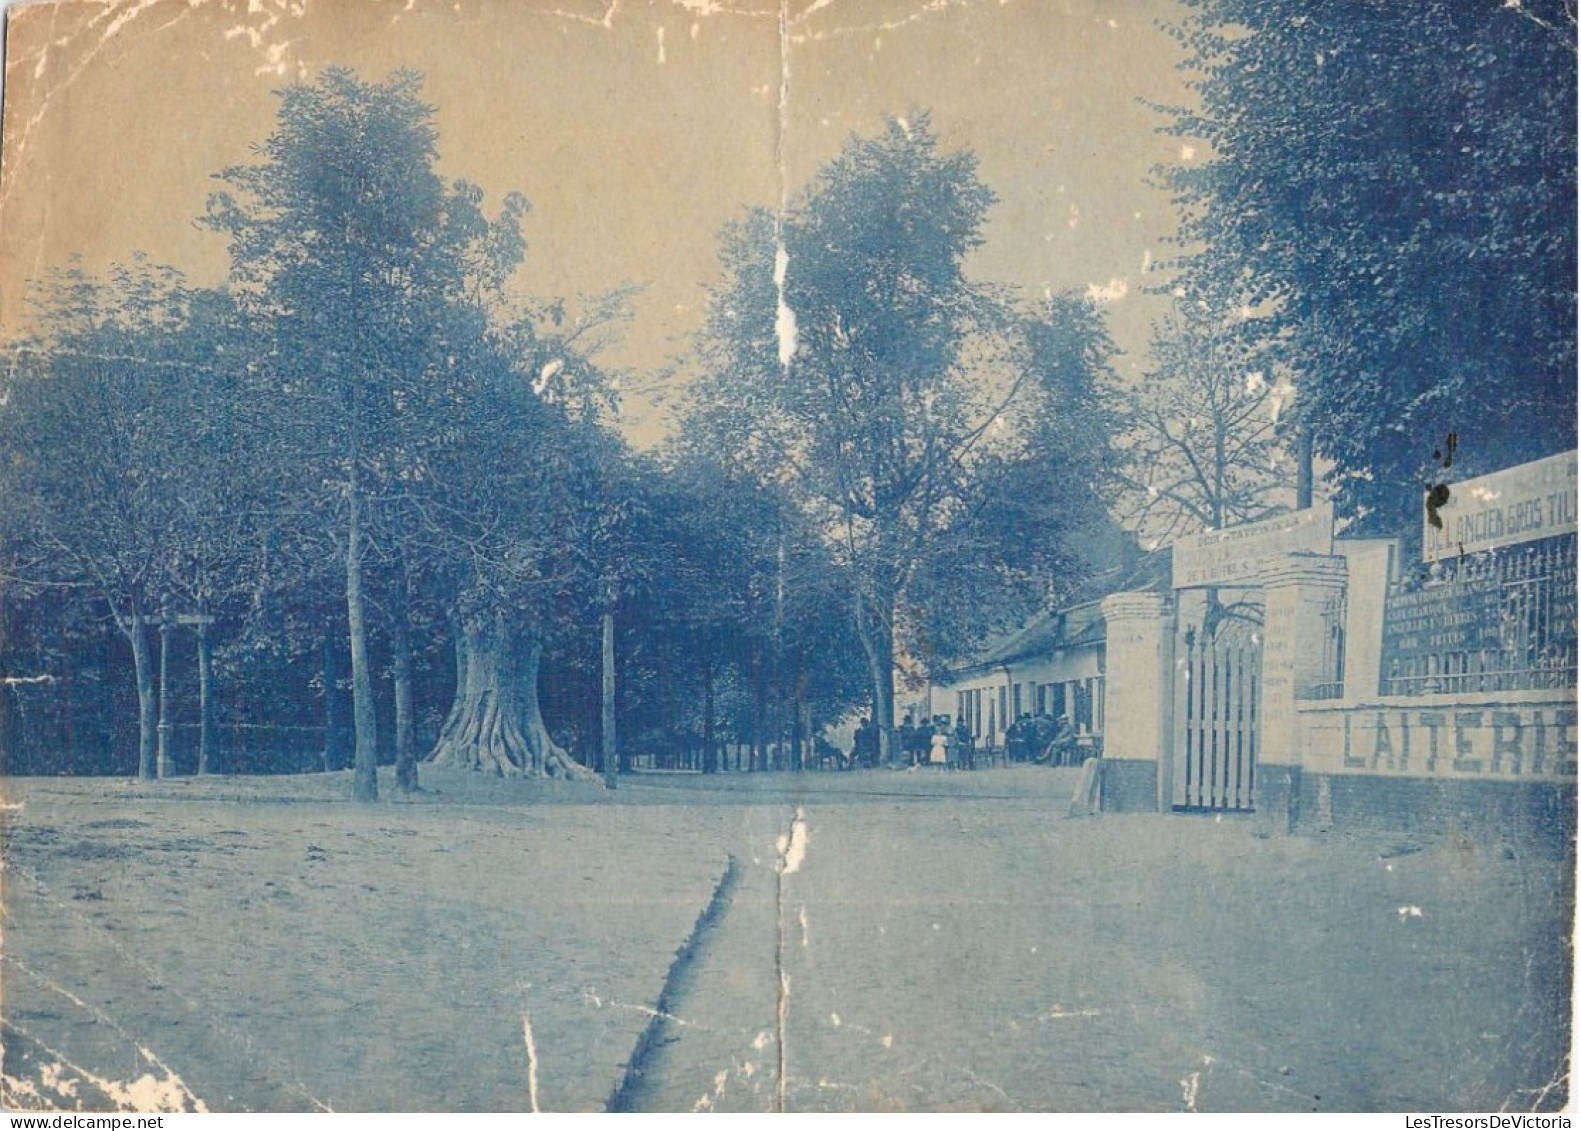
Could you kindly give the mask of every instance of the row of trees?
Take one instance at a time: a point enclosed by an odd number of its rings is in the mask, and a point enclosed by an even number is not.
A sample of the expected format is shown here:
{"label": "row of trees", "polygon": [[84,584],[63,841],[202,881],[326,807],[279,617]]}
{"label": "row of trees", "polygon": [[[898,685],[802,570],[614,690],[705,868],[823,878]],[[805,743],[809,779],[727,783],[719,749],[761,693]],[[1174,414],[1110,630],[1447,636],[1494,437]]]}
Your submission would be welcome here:
{"label": "row of trees", "polygon": [[[1109,449],[1100,385],[1112,347],[1092,308],[1070,299],[1030,313],[962,274],[991,198],[968,154],[942,154],[925,118],[852,143],[779,223],[755,212],[730,229],[681,439],[656,457],[629,452],[607,426],[611,387],[594,361],[608,308],[573,319],[562,305],[522,303],[509,286],[524,253],[525,199],[513,195],[491,216],[477,187],[439,178],[433,117],[411,73],[377,84],[331,69],[317,83],[284,89],[277,127],[251,164],[224,170],[202,223],[228,241],[231,270],[223,288],[193,288],[174,271],[139,261],[100,280],[70,267],[41,288],[36,334],[10,352],[0,416],[0,490],[19,503],[4,515],[8,678],[48,675],[73,659],[58,637],[67,607],[83,632],[105,617],[124,640],[136,689],[138,772],[154,777],[165,734],[170,636],[197,627],[201,767],[214,744],[216,659],[225,702],[283,730],[311,727],[303,702],[321,701],[325,766],[339,765],[338,734],[350,733],[356,797],[377,797],[377,762],[393,755],[401,788],[416,787],[420,730],[432,762],[500,773],[588,773],[551,734],[539,702],[546,655],[563,670],[549,685],[561,729],[587,741],[606,727],[587,689],[601,680],[586,641],[602,617],[616,620],[629,728],[641,739],[699,730],[705,768],[716,761],[718,718],[743,717],[759,765],[771,734],[802,755],[818,726],[866,698],[888,729],[896,648],[934,663],[966,651],[990,628],[1054,598],[1077,570],[1069,544],[1096,521]],[[785,306],[797,312],[794,342],[775,332]],[[350,682],[350,727],[337,720],[342,681]]]}
{"label": "row of trees", "polygon": [[[45,287],[36,335],[10,353],[0,410],[6,591],[0,677],[48,676],[108,618],[121,634],[135,678],[140,770],[152,772],[158,732],[151,626],[195,625],[205,749],[216,666],[234,707],[297,725],[315,687],[332,765],[339,687],[348,670],[358,796],[372,798],[381,750],[415,786],[420,730],[435,761],[504,773],[585,773],[545,724],[540,683],[556,726],[584,748],[607,728],[593,625],[618,624],[624,731],[662,743],[691,728],[712,766],[722,718],[764,763],[770,734],[803,751],[819,723],[866,699],[887,740],[897,669],[928,670],[971,651],[985,634],[1058,600],[1085,568],[1079,551],[1119,513],[1148,542],[1262,517],[1290,503],[1291,453],[1325,459],[1342,514],[1393,534],[1419,525],[1412,499],[1455,433],[1463,472],[1539,456],[1574,444],[1574,22],[1560,2],[1312,7],[1289,0],[1193,0],[1180,27],[1199,97],[1171,128],[1208,145],[1206,161],[1160,172],[1183,212],[1180,247],[1146,379],[1122,389],[1108,370],[1113,347],[1093,305],[1065,295],[1033,308],[965,273],[993,198],[969,153],[942,152],[925,113],[853,140],[782,213],[750,212],[729,226],[676,442],[657,456],[630,453],[607,427],[611,390],[595,362],[610,304],[583,313],[512,297],[527,201],[513,195],[491,216],[477,187],[438,177],[433,117],[412,74],[371,85],[342,70],[283,92],[278,126],[252,164],[223,171],[204,223],[229,243],[229,284],[206,291],[141,261],[100,282],[68,269]],[[269,695],[278,678],[303,691]]]}
{"label": "row of trees", "polygon": [[[284,89],[277,127],[254,164],[223,170],[203,223],[227,239],[232,267],[226,287],[195,289],[173,271],[139,261],[100,280],[67,268],[41,287],[35,334],[10,351],[0,403],[0,489],[4,495],[6,738],[15,751],[35,677],[58,678],[84,658],[98,622],[109,621],[124,641],[136,690],[138,772],[155,776],[168,680],[154,636],[199,629],[202,767],[213,746],[215,647],[227,703],[284,732],[309,724],[301,705],[315,688],[323,706],[324,765],[339,764],[338,735],[350,732],[356,796],[377,796],[376,763],[393,755],[401,788],[416,787],[420,721],[436,719],[432,695],[451,682],[450,706],[425,753],[435,762],[505,773],[587,773],[550,734],[539,706],[539,667],[547,649],[574,672],[586,668],[577,637],[602,615],[619,616],[639,711],[663,698],[640,677],[657,646],[708,656],[704,684],[742,656],[751,695],[825,717],[851,698],[828,654],[818,672],[781,670],[802,636],[842,637],[811,592],[833,584],[830,564],[775,498],[700,451],[665,467],[637,460],[600,421],[611,398],[592,356],[608,317],[600,303],[577,319],[559,305],[516,302],[506,287],[523,254],[524,199],[512,195],[490,216],[476,187],[439,178],[432,115],[410,73],[373,84],[333,69],[314,84]],[[710,546],[696,527],[699,507],[726,512]],[[349,675],[351,727],[339,725],[339,684]],[[766,612],[765,557],[780,589]],[[691,664],[666,670],[684,683]]]}

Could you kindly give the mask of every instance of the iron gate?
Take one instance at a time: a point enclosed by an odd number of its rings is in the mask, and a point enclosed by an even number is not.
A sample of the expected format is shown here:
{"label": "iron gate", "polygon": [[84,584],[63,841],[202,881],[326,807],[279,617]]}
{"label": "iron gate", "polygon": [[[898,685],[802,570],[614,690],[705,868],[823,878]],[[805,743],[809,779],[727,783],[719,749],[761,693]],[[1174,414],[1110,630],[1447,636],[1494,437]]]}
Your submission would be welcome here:
{"label": "iron gate", "polygon": [[1211,635],[1188,628],[1184,636],[1184,662],[1178,666],[1176,748],[1173,808],[1177,811],[1251,811],[1254,806],[1257,758],[1260,744],[1261,626],[1232,620]]}

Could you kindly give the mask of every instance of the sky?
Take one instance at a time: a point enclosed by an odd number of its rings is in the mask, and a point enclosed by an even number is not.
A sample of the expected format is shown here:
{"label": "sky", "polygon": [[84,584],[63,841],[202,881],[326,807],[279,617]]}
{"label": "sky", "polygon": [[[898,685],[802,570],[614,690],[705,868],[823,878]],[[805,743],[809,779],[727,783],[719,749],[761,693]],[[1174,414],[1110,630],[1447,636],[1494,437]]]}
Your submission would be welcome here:
{"label": "sky", "polygon": [[1159,131],[1167,119],[1152,106],[1186,101],[1178,46],[1161,26],[1177,14],[1170,0],[784,0],[784,11],[768,0],[57,0],[8,8],[3,150],[0,154],[0,337],[26,329],[29,281],[77,256],[93,272],[142,252],[205,285],[224,280],[224,239],[195,226],[221,168],[254,160],[251,148],[271,133],[279,88],[341,64],[372,80],[406,67],[424,73],[423,96],[437,108],[441,173],[480,184],[494,207],[513,190],[531,200],[521,288],[543,297],[592,295],[635,282],[631,321],[603,360],[628,372],[622,428],[636,444],[653,444],[673,428],[674,395],[717,268],[718,231],[745,208],[791,200],[852,134],[875,134],[886,118],[928,110],[945,149],[971,149],[998,201],[968,271],[977,279],[1014,285],[1029,303],[1070,288],[1102,298],[1128,376],[1144,365],[1149,328],[1164,302],[1151,294],[1176,223],[1168,195],[1150,185],[1150,169],[1198,159],[1192,145]]}

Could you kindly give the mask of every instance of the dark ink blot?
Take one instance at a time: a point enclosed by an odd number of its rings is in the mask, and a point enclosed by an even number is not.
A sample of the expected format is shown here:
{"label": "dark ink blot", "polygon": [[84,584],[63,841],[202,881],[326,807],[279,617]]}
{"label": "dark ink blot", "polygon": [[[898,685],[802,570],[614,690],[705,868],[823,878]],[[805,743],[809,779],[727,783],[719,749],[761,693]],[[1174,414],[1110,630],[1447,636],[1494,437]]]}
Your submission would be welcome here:
{"label": "dark ink blot", "polygon": [[[1426,509],[1428,522],[1434,529],[1443,530],[1443,521],[1438,511],[1450,501],[1450,489],[1447,483],[1437,483],[1426,486]],[[1433,449],[1432,459],[1446,471],[1452,466],[1455,451],[1458,446],[1458,432],[1449,432],[1442,447]]]}
{"label": "dark ink blot", "polygon": [[1435,529],[1443,530],[1443,521],[1439,513],[1440,508],[1448,504],[1451,496],[1450,489],[1447,484],[1440,483],[1427,486],[1426,492],[1426,507],[1428,522]]}

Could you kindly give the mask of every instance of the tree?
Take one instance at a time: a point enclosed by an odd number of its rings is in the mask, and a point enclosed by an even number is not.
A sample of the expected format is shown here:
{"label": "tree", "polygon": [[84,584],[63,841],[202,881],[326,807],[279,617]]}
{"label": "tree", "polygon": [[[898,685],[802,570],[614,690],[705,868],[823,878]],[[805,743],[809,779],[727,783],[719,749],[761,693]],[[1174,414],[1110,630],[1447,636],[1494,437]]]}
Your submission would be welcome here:
{"label": "tree", "polygon": [[383,84],[363,82],[344,69],[328,69],[317,83],[283,89],[277,129],[259,148],[261,163],[227,169],[218,176],[230,189],[211,198],[207,223],[229,237],[232,282],[245,302],[269,326],[273,347],[266,360],[280,393],[283,429],[307,490],[332,486],[342,557],[351,656],[355,737],[354,792],[360,801],[377,798],[377,745],[364,569],[376,502],[417,482],[425,446],[443,431],[446,404],[470,345],[486,332],[485,299],[522,256],[519,222],[526,201],[512,196],[492,223],[482,215],[480,191],[464,183],[447,186],[435,170],[436,140],[432,108],[418,100],[419,75],[402,71]]}
{"label": "tree", "polygon": [[[926,114],[890,121],[878,137],[852,139],[781,219],[756,211],[726,230],[722,251],[723,280],[714,291],[701,351],[706,372],[692,398],[693,425],[766,481],[780,484],[805,510],[851,572],[850,608],[868,660],[876,720],[887,745],[892,727],[897,636],[923,620],[921,605],[911,601],[923,563],[984,563],[958,550],[991,527],[980,521],[1006,473],[1037,456],[1036,413],[1026,411],[1042,389],[1027,333],[1000,297],[965,277],[964,260],[981,242],[980,228],[993,199],[969,153],[942,153]],[[1075,501],[1089,469],[1073,468],[1058,496]],[[1097,406],[1071,402],[1062,408],[1074,417]]]}
{"label": "tree", "polygon": [[622,612],[630,629],[632,658],[679,701],[665,718],[662,689],[653,686],[650,721],[700,739],[703,770],[717,770],[721,723],[736,692],[747,724],[738,735],[752,748],[752,768],[767,767],[769,743],[791,750],[790,765],[799,768],[819,723],[840,717],[858,700],[865,666],[849,614],[849,581],[815,528],[781,490],[760,483],[685,434],[666,451],[665,465],[650,465],[644,477],[646,500],[637,542],[648,561]]}
{"label": "tree", "polygon": [[1123,416],[1112,392],[1110,363],[1116,351],[1097,307],[1087,298],[1069,293],[1048,298],[1040,311],[1014,318],[1012,343],[1018,386],[1001,415],[988,418],[992,441],[979,453],[967,491],[917,565],[908,599],[905,645],[910,658],[929,670],[946,669],[973,653],[985,635],[1020,625],[1037,612],[1056,607],[1085,578],[1095,559],[1088,547],[1108,540],[1113,528],[1107,511],[1119,466],[1112,440]]}
{"label": "tree", "polygon": [[1309,3],[1304,0],[1187,0],[1190,11],[1177,29],[1201,106],[1174,110],[1173,133],[1206,142],[1206,160],[1164,173],[1182,213],[1181,296],[1224,295],[1220,317],[1244,313],[1265,373],[1288,370],[1299,395],[1295,409],[1333,468],[1338,503],[1355,518],[1390,532],[1421,528],[1408,503],[1440,472],[1430,455],[1457,433],[1459,460],[1469,474],[1574,447],[1576,344],[1576,25],[1573,5],[1564,0]]}
{"label": "tree", "polygon": [[233,453],[212,441],[217,422],[240,410],[234,371],[223,347],[229,333],[229,309],[222,297],[194,291],[175,273],[139,260],[99,282],[73,268],[52,277],[42,293],[39,330],[13,348],[0,400],[0,492],[7,501],[0,539],[5,571],[15,580],[84,590],[103,602],[130,647],[137,690],[139,777],[156,777],[156,696],[150,629],[162,621],[177,593],[216,594],[216,575],[229,571],[234,544],[215,535],[219,518],[206,503]]}
{"label": "tree", "polygon": [[609,564],[599,551],[611,524],[619,520],[621,453],[618,442],[586,417],[566,410],[581,401],[565,387],[588,363],[562,338],[528,335],[520,325],[510,337],[482,339],[466,360],[467,380],[452,392],[448,443],[433,448],[423,469],[425,491],[420,505],[452,610],[457,646],[456,694],[429,762],[511,776],[537,773],[588,779],[593,776],[551,737],[540,710],[538,684],[545,648],[560,635],[578,630],[605,603]]}
{"label": "tree", "polygon": [[[1128,527],[1149,547],[1169,544],[1184,535],[1259,521],[1290,508],[1294,468],[1280,424],[1295,393],[1285,377],[1271,378],[1257,367],[1258,352],[1247,348],[1244,319],[1217,320],[1206,305],[1181,310],[1154,325],[1151,365],[1140,384],[1124,391],[1126,429],[1121,442],[1124,458],[1118,509]],[[1256,602],[1222,603],[1217,587],[1202,593],[1202,631],[1210,638],[1229,617],[1257,619]]]}
{"label": "tree", "polygon": [[1140,384],[1124,391],[1127,428],[1121,445],[1126,456],[1120,510],[1128,526],[1150,545],[1165,545],[1182,535],[1257,521],[1287,507],[1291,470],[1278,429],[1280,417],[1295,393],[1288,383],[1254,367],[1233,326],[1217,325],[1208,315],[1180,313],[1154,324],[1152,363]]}
{"label": "tree", "polygon": [[[527,201],[512,194],[491,220],[475,187],[437,177],[434,124],[411,73],[374,85],[332,68],[317,83],[284,89],[276,131],[258,148],[259,163],[224,170],[204,222],[228,237],[232,272],[228,291],[194,292],[172,274],[139,264],[102,285],[70,272],[56,281],[36,335],[12,353],[0,397],[0,482],[8,501],[0,520],[0,577],[91,592],[105,603],[130,643],[138,687],[142,773],[154,773],[154,683],[147,630],[177,612],[224,613],[237,631],[217,657],[200,629],[200,766],[213,751],[215,674],[301,677],[322,642],[327,768],[334,745],[339,653],[351,656],[356,797],[377,797],[373,658],[387,645],[394,703],[397,779],[402,789],[416,788],[418,680],[432,677],[431,649],[413,638],[447,622],[455,629],[459,679],[436,757],[508,772],[583,772],[548,736],[537,706],[537,670],[545,644],[577,622],[619,551],[607,532],[621,520],[604,487],[620,448],[597,424],[601,376],[589,360],[623,295],[607,296],[575,320],[556,302],[519,313],[504,300],[504,284],[525,249],[519,226]],[[299,730],[304,713],[237,690],[253,712]],[[328,561],[343,584],[344,620],[323,602]]]}
{"label": "tree", "polygon": [[163,629],[169,632],[188,622],[196,638],[199,692],[199,736],[196,769],[200,775],[209,771],[218,752],[214,651],[220,631],[232,629],[234,614],[251,602],[263,580],[261,551],[276,511],[278,484],[260,470],[272,466],[267,454],[270,424],[247,362],[249,333],[229,295],[213,290],[192,293],[185,333],[190,345],[188,394],[179,408],[179,425],[170,436],[165,489],[180,516],[167,547],[171,560],[168,595],[177,614],[188,619]]}

